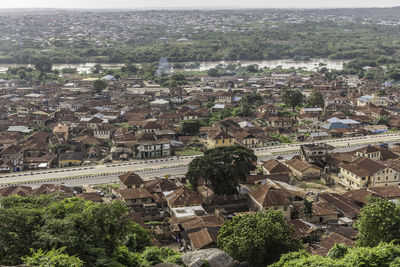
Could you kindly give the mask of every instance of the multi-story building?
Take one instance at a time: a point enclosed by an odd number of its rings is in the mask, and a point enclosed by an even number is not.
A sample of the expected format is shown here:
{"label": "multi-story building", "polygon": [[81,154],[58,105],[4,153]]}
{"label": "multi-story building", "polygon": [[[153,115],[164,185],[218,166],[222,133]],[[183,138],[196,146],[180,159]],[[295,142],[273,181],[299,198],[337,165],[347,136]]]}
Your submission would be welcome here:
{"label": "multi-story building", "polygon": [[313,144],[309,144],[301,145],[300,148],[301,156],[303,161],[314,162],[326,162],[329,157],[330,157],[334,150],[334,147],[330,145],[323,143],[311,143]]}
{"label": "multi-story building", "polygon": [[343,185],[355,189],[371,187],[385,186],[389,186],[398,185],[400,176],[399,172],[390,166],[386,166],[369,158],[362,157],[348,164],[341,165],[340,169],[339,178],[339,182]]}
{"label": "multi-story building", "polygon": [[208,149],[220,147],[231,146],[235,144],[235,138],[229,134],[223,131],[219,131],[209,135],[207,139],[207,147]]}

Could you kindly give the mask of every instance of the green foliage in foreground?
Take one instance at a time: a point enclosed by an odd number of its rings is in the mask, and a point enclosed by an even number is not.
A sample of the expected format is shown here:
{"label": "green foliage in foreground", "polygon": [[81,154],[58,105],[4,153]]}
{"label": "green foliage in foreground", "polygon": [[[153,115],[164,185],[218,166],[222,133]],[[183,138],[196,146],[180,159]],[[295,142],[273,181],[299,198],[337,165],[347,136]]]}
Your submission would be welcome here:
{"label": "green foliage in foreground", "polygon": [[342,245],[337,245],[333,247],[326,257],[315,255],[311,255],[304,251],[290,253],[283,255],[279,261],[271,265],[271,267],[300,267],[304,266],[315,267],[319,266],[342,267],[364,266],[391,267],[400,266],[400,246],[392,244],[382,243],[377,246],[372,248],[366,247],[348,248]]}
{"label": "green foliage in foreground", "polygon": [[115,255],[115,259],[119,262],[123,264],[122,266],[152,267],[157,264],[165,262],[177,264],[182,265],[181,257],[180,253],[171,249],[164,247],[160,248],[154,247],[147,247],[143,252],[139,253],[135,253],[131,252],[124,246],[117,248]]}
{"label": "green foliage in foreground", "polygon": [[23,260],[26,265],[34,267],[38,266],[39,267],[43,266],[62,267],[79,267],[83,266],[83,262],[79,258],[62,253],[66,248],[62,248],[57,250],[53,249],[47,252],[40,249],[36,252],[34,252],[32,256],[25,257]]}
{"label": "green foliage in foreground", "polygon": [[360,217],[358,220],[356,225],[359,231],[357,242],[359,246],[375,246],[382,242],[390,242],[396,240],[400,240],[400,205],[394,203],[385,199],[375,198],[371,198],[366,206],[362,208]]}
{"label": "green foliage in foreground", "polygon": [[298,250],[302,247],[301,240],[292,238],[293,228],[287,224],[285,219],[280,211],[269,209],[266,211],[252,214],[232,217],[233,219],[224,223],[219,232],[218,241],[218,247],[222,249],[234,258],[240,261],[246,261],[253,266],[263,266],[277,261],[282,254]]}
{"label": "green foliage in foreground", "polygon": [[[118,200],[111,203],[96,203],[76,198],[65,198],[59,195],[51,195],[49,196],[25,197],[15,196],[0,199],[0,264],[9,265],[21,264],[22,260],[30,266],[138,266],[142,267],[152,266],[153,262],[163,262],[169,260],[176,262],[180,254],[171,250],[159,250],[150,246],[150,234],[131,219],[128,213],[129,209]],[[56,262],[58,263],[49,265],[44,262]],[[138,260],[138,264],[131,264],[134,260]],[[121,257],[122,253],[128,257]]]}

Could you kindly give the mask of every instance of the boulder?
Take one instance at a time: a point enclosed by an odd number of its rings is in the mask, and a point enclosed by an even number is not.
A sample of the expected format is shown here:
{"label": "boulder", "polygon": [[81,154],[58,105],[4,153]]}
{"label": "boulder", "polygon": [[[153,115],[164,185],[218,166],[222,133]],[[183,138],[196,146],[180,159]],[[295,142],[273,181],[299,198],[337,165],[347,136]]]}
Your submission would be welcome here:
{"label": "boulder", "polygon": [[205,263],[203,259],[197,258],[199,259],[197,259],[194,261],[190,263],[189,267],[202,267],[204,264]]}
{"label": "boulder", "polygon": [[226,253],[219,249],[213,248],[211,249],[207,249],[190,252],[187,253],[182,256],[182,261],[185,266],[192,267],[198,267],[198,264],[202,264],[207,261],[210,267],[232,267],[236,265],[231,257]]}

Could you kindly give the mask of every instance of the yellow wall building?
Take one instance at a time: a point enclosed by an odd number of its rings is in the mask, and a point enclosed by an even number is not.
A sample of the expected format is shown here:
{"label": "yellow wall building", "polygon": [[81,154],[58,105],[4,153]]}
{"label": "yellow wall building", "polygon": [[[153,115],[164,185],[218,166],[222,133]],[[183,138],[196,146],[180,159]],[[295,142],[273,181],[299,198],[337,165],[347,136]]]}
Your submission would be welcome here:
{"label": "yellow wall building", "polygon": [[221,131],[209,135],[207,139],[207,148],[210,149],[220,147],[233,146],[235,143],[235,138],[227,133],[222,131]]}

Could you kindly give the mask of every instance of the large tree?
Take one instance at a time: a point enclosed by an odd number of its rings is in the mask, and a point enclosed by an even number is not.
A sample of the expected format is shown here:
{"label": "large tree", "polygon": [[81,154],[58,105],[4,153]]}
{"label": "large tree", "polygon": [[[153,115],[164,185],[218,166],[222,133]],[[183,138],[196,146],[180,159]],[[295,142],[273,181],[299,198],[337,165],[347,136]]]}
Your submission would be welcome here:
{"label": "large tree", "polygon": [[107,82],[101,79],[98,79],[93,82],[93,87],[96,92],[99,93],[103,90],[107,88],[108,85]]}
{"label": "large tree", "polygon": [[249,173],[256,168],[254,164],[257,159],[252,150],[246,148],[241,146],[230,146],[228,147],[223,147],[207,150],[203,156],[195,158],[190,164],[186,176],[194,187],[198,187],[199,181],[204,181],[208,185],[218,194],[233,194],[237,192],[237,188],[239,181],[244,181]]}
{"label": "large tree", "polygon": [[268,209],[267,211],[233,217],[231,221],[225,221],[219,232],[218,241],[218,247],[222,249],[235,259],[242,261],[246,261],[253,266],[265,266],[278,260],[282,254],[298,250],[302,247],[301,240],[292,238],[293,228],[288,225],[281,212],[273,209]]}
{"label": "large tree", "polygon": [[357,222],[356,226],[359,232],[357,242],[361,246],[375,246],[382,242],[390,242],[394,240],[400,240],[400,206],[388,200],[376,198],[371,198],[366,206],[362,208],[360,217]]}
{"label": "large tree", "polygon": [[259,106],[263,103],[261,95],[257,93],[251,93],[249,94],[245,94],[242,98],[239,107],[235,109],[235,116],[245,117],[249,117],[253,114],[253,110],[258,106]]}
{"label": "large tree", "polygon": [[310,95],[308,99],[308,104],[313,107],[319,107],[323,108],[325,104],[323,95],[320,91],[314,90],[313,90]]}
{"label": "large tree", "polygon": [[304,95],[298,90],[286,90],[283,96],[283,99],[286,104],[292,107],[293,111],[295,110],[295,107],[302,105],[304,102]]}
{"label": "large tree", "polygon": [[51,72],[53,66],[51,62],[47,60],[43,59],[39,60],[34,63],[35,69],[39,71],[41,73],[46,73]]}
{"label": "large tree", "polygon": [[201,126],[201,122],[198,120],[186,120],[181,123],[181,133],[184,135],[192,135],[190,136],[196,135],[198,134]]}
{"label": "large tree", "polygon": [[101,64],[95,64],[92,68],[91,70],[93,74],[97,74],[102,73],[104,69],[103,68]]}

